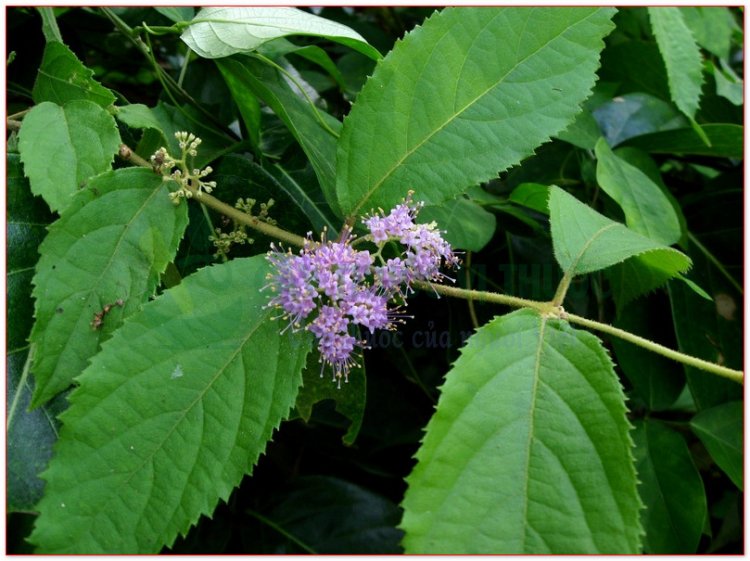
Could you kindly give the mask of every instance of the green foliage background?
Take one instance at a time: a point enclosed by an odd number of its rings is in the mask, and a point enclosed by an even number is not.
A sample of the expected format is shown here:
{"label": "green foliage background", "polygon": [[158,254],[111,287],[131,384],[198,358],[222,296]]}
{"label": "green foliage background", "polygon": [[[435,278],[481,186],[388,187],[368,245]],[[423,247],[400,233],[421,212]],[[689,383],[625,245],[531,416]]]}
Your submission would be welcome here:
{"label": "green foliage background", "polygon": [[[567,312],[606,322],[711,362],[742,369],[743,199],[742,16],[735,8],[685,8],[608,10],[444,10],[421,8],[327,8],[296,24],[306,27],[266,43],[248,42],[241,19],[221,25],[222,42],[203,24],[161,32],[197,16],[193,8],[8,9],[8,115],[31,109],[8,137],[8,479],[8,552],[32,552],[34,543],[42,551],[99,552],[114,534],[122,537],[107,553],[159,551],[181,553],[542,553],[737,553],[742,551],[742,386],[676,363],[619,339],[593,336],[560,320],[541,320],[531,309],[512,313],[498,305],[416,294],[400,333],[377,333],[349,385],[338,391],[324,378],[307,337],[276,336],[281,327],[262,306],[267,237],[253,233],[254,243],[232,247],[230,264],[216,257],[208,235],[233,227],[219,214],[193,203],[174,208],[152,170],[128,168],[115,154],[121,141],[146,158],[164,144],[177,154],[173,132],[187,129],[204,139],[196,166],[212,165],[219,198],[231,204],[239,197],[276,201],[270,214],[289,232],[336,231],[347,213],[394,205],[413,187],[428,202],[421,219],[437,221],[453,244],[466,252],[456,285],[549,301],[563,275],[571,282],[564,304]],[[511,32],[520,49],[497,57],[480,49],[506,37]],[[91,314],[111,305],[102,330],[91,330]],[[29,348],[46,351],[29,372]],[[516,446],[508,431],[530,435],[527,444]],[[545,511],[544,499],[552,494],[563,499]],[[180,342],[163,339],[167,324]],[[157,58],[144,57],[145,40]]]}

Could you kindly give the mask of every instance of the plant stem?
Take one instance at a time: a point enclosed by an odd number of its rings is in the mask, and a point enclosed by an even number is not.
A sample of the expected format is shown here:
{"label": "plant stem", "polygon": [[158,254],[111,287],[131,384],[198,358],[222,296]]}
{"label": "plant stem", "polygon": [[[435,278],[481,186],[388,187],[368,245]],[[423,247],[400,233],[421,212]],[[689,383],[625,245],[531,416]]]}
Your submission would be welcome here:
{"label": "plant stem", "polygon": [[[238,222],[254,229],[262,233],[288,243],[295,246],[303,247],[307,239],[265,222],[256,217],[247,214],[227,204],[204,192],[200,192],[192,186],[186,187],[192,194],[195,200],[227,216]],[[150,163],[138,155],[125,144],[121,144],[119,152],[120,157],[142,167],[152,167]]]}
{"label": "plant stem", "polygon": [[414,282],[414,286],[424,290],[431,290],[439,294],[478,301],[482,301],[507,305],[515,307],[526,307],[535,309],[544,314],[551,314],[573,323],[612,335],[686,365],[721,376],[742,384],[744,375],[742,371],[732,369],[673,350],[647,339],[607,324],[587,319],[577,315],[564,312],[560,307],[551,302],[538,302],[496,293],[470,290],[424,282]]}
{"label": "plant stem", "polygon": [[[554,299],[550,302],[531,300],[499,293],[467,289],[421,281],[416,281],[411,284],[418,289],[472,301],[480,301],[520,308],[531,308],[543,314],[555,317],[615,336],[668,358],[689,366],[721,376],[742,384],[744,379],[744,372],[729,368],[673,350],[652,341],[602,322],[590,320],[564,311],[558,301],[563,299],[570,283],[570,278],[563,277]],[[231,218],[260,232],[295,246],[303,247],[308,241],[302,237],[262,221],[227,204],[206,193],[200,192],[192,186],[187,186],[196,200]],[[119,154],[122,158],[144,167],[151,167],[151,164],[136,154],[127,145],[121,144]]]}
{"label": "plant stem", "polygon": [[[466,256],[465,279],[467,289],[471,290],[471,264],[472,252],[468,250]],[[472,324],[475,329],[479,328],[479,324],[474,305],[474,300],[471,298],[467,298],[467,304],[469,313]]]}

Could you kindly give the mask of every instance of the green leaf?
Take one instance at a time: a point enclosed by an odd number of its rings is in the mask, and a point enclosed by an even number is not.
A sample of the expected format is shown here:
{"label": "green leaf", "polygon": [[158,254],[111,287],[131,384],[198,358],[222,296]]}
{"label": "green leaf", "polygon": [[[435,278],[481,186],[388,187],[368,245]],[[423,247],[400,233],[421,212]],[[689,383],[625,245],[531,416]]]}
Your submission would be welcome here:
{"label": "green leaf", "polygon": [[192,20],[194,16],[194,8],[190,7],[179,7],[175,6],[171,7],[165,7],[162,6],[158,7],[154,7],[155,10],[172,21],[176,23],[186,22]]}
{"label": "green leaf", "polygon": [[418,463],[407,479],[409,486],[402,506],[405,512],[401,527],[407,532],[403,542],[407,553],[496,554],[637,553],[639,549],[639,504],[624,397],[609,356],[597,338],[558,320],[548,320],[528,308],[500,317],[480,328],[469,340],[446,378],[436,412],[428,424],[423,442],[416,456]]}
{"label": "green leaf", "polygon": [[299,477],[280,496],[274,497],[274,505],[266,516],[278,526],[295,537],[297,541],[305,544],[310,549],[304,550],[290,540],[284,540],[269,553],[280,554],[294,554],[307,553],[311,550],[319,554],[392,554],[401,553],[399,542],[402,533],[395,528],[400,516],[397,506],[387,499],[360,486],[334,477],[314,476]]}
{"label": "green leaf", "polygon": [[743,401],[732,401],[700,412],[691,419],[690,426],[706,447],[716,463],[731,479],[739,489],[743,491]]}
{"label": "green leaf", "polygon": [[46,43],[54,42],[58,42],[62,43],[63,41],[56,19],[53,7],[38,7],[37,10],[39,11],[42,21],[42,29]]}
{"label": "green leaf", "polygon": [[287,195],[296,204],[309,220],[315,232],[321,232],[326,228],[331,235],[338,235],[338,230],[332,221],[330,208],[323,198],[321,191],[317,189],[313,191],[314,181],[305,188],[286,170],[278,164],[274,164],[271,168],[263,170],[269,177],[273,185]]}
{"label": "green leaf", "polygon": [[162,130],[162,124],[152,109],[143,104],[131,104],[120,107],[117,107],[115,114],[118,120],[133,128],[142,129],[152,129],[164,134]]}
{"label": "green leaf", "polygon": [[438,205],[425,205],[419,213],[418,222],[423,223],[436,222],[439,228],[445,232],[444,238],[455,248],[471,251],[480,251],[491,239],[494,234],[496,226],[495,216],[473,201],[461,197],[446,201]]}
{"label": "green leaf", "polygon": [[549,203],[552,239],[556,258],[566,275],[570,277],[607,268],[633,258],[638,258],[637,262],[630,263],[632,274],[644,269],[646,273],[654,275],[663,281],[687,270],[691,263],[690,259],[682,253],[643,236],[618,223],[606,218],[561,189],[552,186]]}
{"label": "green leaf", "polygon": [[248,88],[244,84],[238,73],[227,70],[227,66],[217,65],[229,89],[242,118],[249,138],[254,147],[260,146],[261,122],[261,106],[259,101],[255,94]]}
{"label": "green leaf", "polygon": [[[138,310],[155,291],[160,275],[173,259],[187,223],[186,205],[174,206],[168,196],[167,182],[148,168],[125,168],[97,176],[73,198],[69,206],[49,229],[49,233],[39,249],[41,255],[34,279],[35,323],[30,340],[35,350],[33,370],[37,384],[32,406],[38,406],[69,386],[74,378],[82,372],[103,341],[118,327],[123,319]],[[110,306],[96,329],[97,317],[106,306]]]}
{"label": "green leaf", "polygon": [[694,7],[681,6],[680,11],[686,25],[690,30],[698,44],[721,59],[729,59],[732,36],[738,27],[729,9],[725,7],[714,6]]}
{"label": "green leaf", "polygon": [[328,202],[333,210],[338,213],[334,192],[335,186],[336,137],[331,132],[337,134],[341,127],[341,123],[326,113],[317,109],[308,102],[296,95],[289,85],[277,71],[269,66],[246,57],[241,59],[228,59],[215,61],[223,75],[231,74],[237,83],[250,91],[270,107],[283,122],[298,142],[309,159]]}
{"label": "green leaf", "polygon": [[680,240],[682,234],[679,219],[671,203],[659,186],[640,170],[614,154],[607,144],[606,139],[602,138],[596,144],[595,151],[597,162],[596,176],[598,185],[622,207],[628,228],[665,245],[671,245]]}
{"label": "green leaf", "polygon": [[550,191],[548,186],[536,183],[520,183],[511,193],[508,200],[534,210],[543,214],[549,214],[548,202]]}
{"label": "green leaf", "polygon": [[273,59],[290,54],[299,56],[317,65],[324,70],[330,75],[340,88],[345,89],[344,77],[341,72],[325,50],[314,45],[298,46],[283,38],[279,38],[264,44],[259,50],[263,55]]}
{"label": "green leaf", "polygon": [[293,405],[311,338],[302,332],[279,335],[280,323],[271,319],[276,313],[265,306],[268,297],[260,291],[269,268],[263,255],[202,269],[142,308],[120,328],[77,380],[80,385],[70,396],[70,407],[61,417],[63,425],[50,468],[43,474],[47,489],[39,507],[41,513],[30,540],[44,553],[157,553],[163,545],[171,545],[179,532],[184,534],[201,514],[210,514],[219,500],[226,500],[243,475],[250,472],[274,431]]}
{"label": "green leaf", "polygon": [[114,94],[108,89],[100,85],[93,77],[93,71],[87,68],[83,64],[70,49],[61,42],[54,41],[47,43],[32,93],[34,102],[38,104],[47,101],[62,105],[69,101],[78,100],[89,100],[104,108],[111,106],[115,100]]}
{"label": "green leaf", "polygon": [[679,8],[673,7],[654,7],[648,9],[649,17],[654,35],[666,67],[669,87],[672,99],[680,110],[693,121],[697,112],[703,79],[702,70],[702,60],[700,51],[691,32],[685,23]]}
{"label": "green leaf", "polygon": [[180,38],[201,57],[212,59],[226,57],[234,54],[254,51],[265,42],[281,37],[293,35],[304,35],[322,37],[349,47],[375,60],[380,58],[378,51],[369,45],[363,37],[345,25],[290,7],[212,7],[201,9]]}
{"label": "green leaf", "polygon": [[363,88],[345,122],[339,142],[337,165],[337,193],[342,210],[352,216],[379,207],[390,209],[412,189],[416,191],[416,199],[435,204],[451,198],[478,182],[485,181],[532,153],[534,149],[570,124],[593,85],[603,38],[611,29],[612,9],[572,8],[447,8],[404,37],[378,66]]}
{"label": "green leaf", "polygon": [[[685,386],[685,378],[683,370],[678,363],[618,338],[612,337],[611,342],[618,363],[625,375],[633,385],[636,393],[642,398],[649,410],[656,411],[668,409],[676,400]],[[623,308],[614,324],[617,327],[673,348],[673,344],[663,336],[673,329],[669,322],[668,314],[659,314],[658,302],[642,299]],[[667,326],[662,324],[667,320]]]}
{"label": "green leaf", "polygon": [[99,106],[89,100],[75,100],[61,107],[50,102],[44,102],[36,106],[25,116],[19,135],[19,149],[26,176],[30,179],[32,192],[43,197],[53,211],[63,211],[71,202],[71,195],[84,185],[89,178],[110,169],[113,158],[119,147],[120,139],[113,117]]}
{"label": "green leaf", "polygon": [[695,553],[699,542],[707,515],[706,497],[701,477],[694,463],[683,437],[657,421],[637,421],[634,433],[636,468],[640,482],[639,491],[646,508],[641,513],[643,526],[645,531],[644,548],[646,553],[655,554]]}
{"label": "green leaf", "polygon": [[297,396],[296,405],[297,410],[305,423],[310,421],[314,405],[327,399],[334,400],[336,411],[351,421],[342,441],[349,446],[354,443],[359,433],[364,416],[366,401],[366,374],[364,365],[351,369],[348,382],[340,387],[321,369],[319,353],[315,350],[308,356],[307,365],[303,373],[304,383]]}
{"label": "green leaf", "polygon": [[742,106],[744,102],[744,95],[743,80],[734,73],[730,66],[726,64],[722,59],[718,66],[711,62],[709,63],[713,71],[713,75],[716,82],[716,93],[730,101],[733,105]]}
{"label": "green leaf", "polygon": [[631,138],[659,131],[664,131],[686,126],[688,123],[684,116],[675,109],[673,105],[662,100],[645,93],[635,92],[616,97],[596,108],[593,113],[608,143],[613,147]]}
{"label": "green leaf", "polygon": [[710,146],[706,145],[698,134],[691,128],[683,128],[649,134],[629,139],[626,144],[651,153],[662,154],[692,155],[722,157],[742,159],[744,155],[743,150],[743,126],[731,124],[705,124],[700,126],[710,141]]}
{"label": "green leaf", "polygon": [[574,146],[588,150],[593,150],[598,139],[602,134],[600,127],[596,120],[590,111],[584,109],[566,129],[555,136],[561,140],[568,142]]}

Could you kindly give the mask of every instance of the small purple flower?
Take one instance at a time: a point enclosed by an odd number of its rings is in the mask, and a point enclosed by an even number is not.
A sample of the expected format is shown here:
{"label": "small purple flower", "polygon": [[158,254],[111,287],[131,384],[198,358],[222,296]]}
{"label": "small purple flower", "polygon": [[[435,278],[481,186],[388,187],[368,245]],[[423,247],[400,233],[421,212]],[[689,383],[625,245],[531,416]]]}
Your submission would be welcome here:
{"label": "small purple flower", "polygon": [[[355,365],[354,350],[364,345],[352,334],[357,325],[373,333],[377,329],[391,329],[398,315],[388,307],[390,300],[403,302],[414,280],[440,280],[445,277],[439,270],[442,263],[452,266],[458,266],[458,259],[434,224],[419,224],[415,221],[422,204],[413,202],[410,195],[387,215],[381,211],[362,220],[369,231],[368,239],[379,247],[376,253],[353,249],[351,242],[351,232],[346,232],[338,242],[324,239],[317,245],[310,238],[298,255],[273,251],[268,254],[268,259],[274,269],[269,286],[276,292],[268,304],[283,309],[285,318],[290,320],[289,328],[300,329],[302,325],[316,337],[322,362],[332,367],[335,380],[347,379],[349,371]],[[386,259],[381,256],[385,242],[397,241],[404,247],[398,256]]]}

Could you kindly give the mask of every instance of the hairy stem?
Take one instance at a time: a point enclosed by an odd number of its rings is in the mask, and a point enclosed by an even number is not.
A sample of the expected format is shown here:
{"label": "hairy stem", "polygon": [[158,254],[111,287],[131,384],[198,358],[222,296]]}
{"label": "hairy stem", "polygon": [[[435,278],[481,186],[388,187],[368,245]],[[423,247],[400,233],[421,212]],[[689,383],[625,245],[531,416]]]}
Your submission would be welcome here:
{"label": "hairy stem", "polygon": [[[732,369],[670,349],[652,341],[610,325],[565,312],[560,305],[570,283],[570,279],[564,276],[554,298],[551,302],[531,300],[499,293],[467,289],[421,281],[412,282],[414,287],[440,295],[444,295],[468,300],[492,303],[521,308],[531,308],[543,314],[555,317],[618,337],[629,342],[686,365],[721,376],[742,384],[745,376],[742,371]],[[296,246],[304,247],[306,239],[253,217],[209,195],[189,186],[188,188],[196,200],[235,220],[267,235]],[[121,144],[119,154],[122,158],[140,166],[151,167],[148,162],[136,154],[127,145]]]}
{"label": "hairy stem", "polygon": [[413,285],[425,290],[431,290],[439,294],[477,301],[482,301],[506,305],[514,307],[527,307],[535,309],[544,314],[550,314],[573,323],[614,336],[686,365],[721,376],[742,384],[745,376],[742,371],[732,369],[673,350],[652,341],[610,325],[565,312],[553,302],[538,302],[496,293],[470,290],[430,283],[418,282]]}

